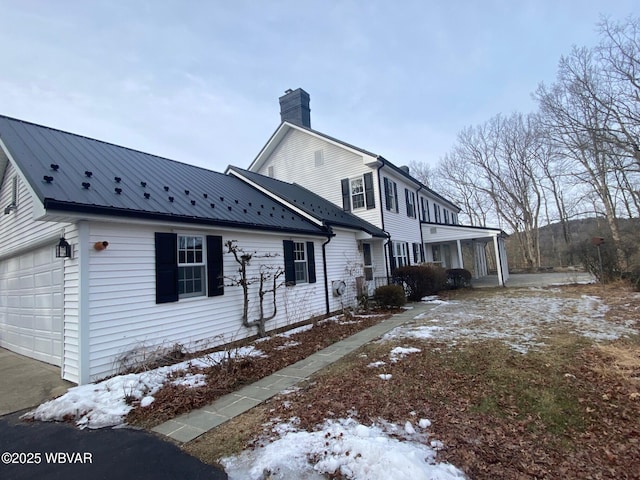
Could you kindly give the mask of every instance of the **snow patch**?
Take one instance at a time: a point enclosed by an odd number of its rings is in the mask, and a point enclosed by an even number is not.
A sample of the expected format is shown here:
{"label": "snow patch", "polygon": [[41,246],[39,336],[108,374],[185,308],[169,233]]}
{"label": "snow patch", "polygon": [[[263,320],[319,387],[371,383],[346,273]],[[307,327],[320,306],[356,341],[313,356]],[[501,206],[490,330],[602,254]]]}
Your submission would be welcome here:
{"label": "snow patch", "polygon": [[397,347],[392,349],[390,353],[390,362],[395,363],[406,356],[413,353],[418,353],[422,351],[418,348],[410,347]]}
{"label": "snow patch", "polygon": [[265,474],[284,480],[307,480],[324,479],[326,475],[341,475],[346,479],[361,480],[452,480],[466,478],[463,472],[448,463],[436,463],[436,450],[420,443],[394,438],[379,426],[365,426],[352,419],[343,419],[335,421],[327,421],[319,431],[311,432],[297,430],[289,425],[281,437],[254,450],[247,450],[238,456],[223,458],[221,462],[231,480],[256,480],[265,478]]}
{"label": "snow patch", "polygon": [[42,421],[62,421],[68,418],[74,418],[78,427],[94,429],[122,425],[126,416],[133,407],[132,403],[139,400],[148,406],[152,403],[154,394],[167,382],[192,388],[204,385],[207,377],[201,373],[184,373],[191,372],[195,369],[202,369],[218,364],[227,358],[237,358],[253,356],[264,356],[263,352],[253,347],[243,347],[231,350],[215,352],[198,358],[140,373],[115,376],[103,381],[70,388],[64,395],[42,404],[21,417]]}

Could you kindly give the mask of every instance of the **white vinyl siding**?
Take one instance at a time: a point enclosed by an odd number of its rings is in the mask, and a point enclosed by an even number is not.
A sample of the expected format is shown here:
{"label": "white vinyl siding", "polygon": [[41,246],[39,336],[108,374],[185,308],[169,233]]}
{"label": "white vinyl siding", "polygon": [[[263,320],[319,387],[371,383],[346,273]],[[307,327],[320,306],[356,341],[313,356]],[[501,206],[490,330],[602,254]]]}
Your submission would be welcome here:
{"label": "white vinyl siding", "polygon": [[[0,187],[0,233],[0,258],[11,255],[11,253],[23,250],[30,245],[41,242],[43,238],[55,238],[67,224],[34,220],[34,206],[39,205],[39,200],[33,198],[25,183],[19,176],[17,171],[9,161],[9,163]],[[6,206],[13,202],[13,178],[17,178],[17,208],[6,215],[2,212]]]}
{"label": "white vinyl siding", "polygon": [[[333,281],[344,281],[346,285],[345,293],[339,297],[333,295],[331,291],[329,292],[330,310],[336,311],[348,306],[356,306],[356,278],[365,275],[363,260],[363,253],[358,248],[356,239],[353,231],[334,228],[335,237],[326,245],[327,263],[327,274],[330,290]],[[382,240],[370,240],[372,257],[371,272],[374,277],[386,277],[386,272]]]}
{"label": "white vinyl siding", "polygon": [[[381,227],[381,219],[379,209],[379,185],[376,177],[375,170],[364,165],[365,157],[310,133],[292,129],[287,132],[283,138],[257,172],[267,176],[272,167],[276,178],[285,182],[296,183],[312,191],[342,208],[343,204],[341,185],[341,180],[345,178],[362,178],[364,173],[371,172],[374,176],[373,181],[374,197],[376,201],[376,208],[369,209],[365,208],[358,209],[352,213],[377,226]],[[317,150],[322,150],[323,156],[322,165],[316,165],[316,154]]]}
{"label": "white vinyl siding", "polygon": [[[243,328],[241,322],[243,296],[241,286],[229,286],[229,279],[223,296],[187,298],[178,302],[155,304],[155,257],[154,232],[163,229],[102,223],[91,225],[90,242],[109,240],[109,247],[102,251],[89,250],[90,274],[88,293],[91,323],[90,338],[92,380],[114,373],[116,358],[127,352],[148,348],[169,347],[179,344],[190,350],[198,350],[234,341],[255,334],[255,329]],[[316,254],[317,283],[298,285],[294,288],[280,287],[277,292],[278,316],[267,323],[267,331],[323,314],[325,310],[321,254]],[[282,237],[277,235],[207,230],[202,235],[222,235],[224,239],[233,238],[239,247],[248,252],[256,252],[248,270],[249,277],[255,277],[261,265],[283,268]],[[223,257],[225,277],[237,277],[238,265],[226,249]],[[250,286],[250,320],[258,315],[257,283]],[[265,302],[265,314],[270,315],[271,302],[270,297]],[[321,252],[321,241],[315,241],[316,252]],[[264,254],[273,255],[260,258]]]}

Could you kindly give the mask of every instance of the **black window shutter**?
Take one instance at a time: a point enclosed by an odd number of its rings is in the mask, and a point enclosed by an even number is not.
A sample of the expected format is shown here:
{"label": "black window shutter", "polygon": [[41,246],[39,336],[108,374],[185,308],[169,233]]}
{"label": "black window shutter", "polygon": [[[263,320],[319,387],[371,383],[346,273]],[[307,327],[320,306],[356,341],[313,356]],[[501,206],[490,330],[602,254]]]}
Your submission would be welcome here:
{"label": "black window shutter", "polygon": [[393,189],[393,193],[395,201],[395,211],[398,212],[399,210],[398,198],[397,189],[397,185],[395,182],[391,182]]}
{"label": "black window shutter", "polygon": [[371,172],[369,172],[364,174],[364,183],[366,203],[366,208],[371,209],[375,208],[375,200],[373,184],[373,176]]}
{"label": "black window shutter", "polygon": [[314,252],[314,242],[306,242],[308,273],[308,283],[316,283],[315,255]]}
{"label": "black window shutter", "polygon": [[420,257],[422,262],[425,262],[425,256],[424,245],[422,244],[420,244]]}
{"label": "black window shutter", "polygon": [[407,216],[411,216],[410,207],[409,197],[409,193],[408,189],[405,188],[405,198],[406,210]]}
{"label": "black window shutter", "polygon": [[165,233],[155,232],[155,258],[156,280],[156,303],[166,303],[178,301],[178,273],[177,250],[177,235],[172,233]]}
{"label": "black window shutter", "polygon": [[223,245],[221,236],[207,236],[207,273],[208,297],[224,295],[223,259]]}
{"label": "black window shutter", "polygon": [[285,285],[296,285],[295,276],[294,249],[294,245],[293,241],[287,240],[283,240],[283,246],[285,267]]}
{"label": "black window shutter", "polygon": [[385,204],[386,210],[391,210],[391,195],[389,181],[385,176],[384,180],[384,184]]}
{"label": "black window shutter", "polygon": [[394,255],[393,241],[389,241],[388,245],[389,255],[390,271],[393,276],[393,274],[396,268],[396,265]]}
{"label": "black window shutter", "polygon": [[350,183],[348,178],[346,178],[341,180],[342,195],[343,205],[343,209],[346,211],[350,211]]}

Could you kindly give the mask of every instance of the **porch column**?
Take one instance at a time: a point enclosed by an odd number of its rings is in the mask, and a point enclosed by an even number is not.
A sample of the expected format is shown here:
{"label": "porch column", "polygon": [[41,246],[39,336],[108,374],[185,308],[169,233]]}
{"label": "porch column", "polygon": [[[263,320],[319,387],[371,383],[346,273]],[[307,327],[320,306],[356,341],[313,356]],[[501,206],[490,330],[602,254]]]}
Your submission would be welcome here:
{"label": "porch column", "polygon": [[464,268],[462,251],[461,244],[460,240],[458,239],[456,240],[458,257],[459,268]]}
{"label": "porch column", "polygon": [[496,267],[498,278],[498,282],[499,286],[505,286],[504,278],[503,274],[502,259],[501,251],[498,239],[498,236],[494,236],[493,241],[494,239],[494,246],[496,261]]}

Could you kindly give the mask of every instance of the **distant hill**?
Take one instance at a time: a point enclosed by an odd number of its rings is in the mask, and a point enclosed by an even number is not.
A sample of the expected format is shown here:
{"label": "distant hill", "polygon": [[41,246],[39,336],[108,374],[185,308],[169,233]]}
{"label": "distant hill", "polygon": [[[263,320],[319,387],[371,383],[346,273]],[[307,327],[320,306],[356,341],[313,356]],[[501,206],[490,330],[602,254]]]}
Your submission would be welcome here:
{"label": "distant hill", "polygon": [[[578,219],[568,222],[569,243],[565,242],[562,225],[560,222],[544,226],[539,229],[540,241],[541,266],[557,268],[562,267],[575,266],[580,264],[578,252],[580,248],[590,248],[592,237],[602,237],[606,240],[603,249],[612,244],[607,219],[600,217]],[[640,264],[640,218],[619,219],[619,226],[621,231],[623,247],[628,255],[630,265]],[[507,247],[510,267],[514,270],[525,268],[523,257],[519,250],[517,235],[513,234],[507,241]]]}

